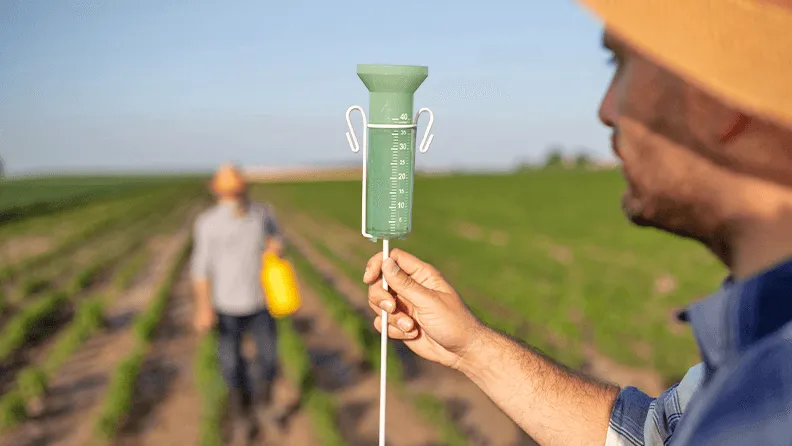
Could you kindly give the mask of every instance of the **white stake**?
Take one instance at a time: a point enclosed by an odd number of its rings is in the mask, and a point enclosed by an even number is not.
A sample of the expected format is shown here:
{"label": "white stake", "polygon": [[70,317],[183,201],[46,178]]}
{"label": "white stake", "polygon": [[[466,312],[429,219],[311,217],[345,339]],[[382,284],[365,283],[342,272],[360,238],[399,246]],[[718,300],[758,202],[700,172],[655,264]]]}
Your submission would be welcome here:
{"label": "white stake", "polygon": [[[381,361],[380,365],[381,369],[380,384],[380,404],[379,427],[379,446],[385,446],[385,440],[386,386],[386,372],[388,328],[388,313],[382,309],[381,338]],[[383,239],[383,262],[388,258],[389,252],[389,239]],[[383,289],[388,290],[388,285],[383,274]]]}

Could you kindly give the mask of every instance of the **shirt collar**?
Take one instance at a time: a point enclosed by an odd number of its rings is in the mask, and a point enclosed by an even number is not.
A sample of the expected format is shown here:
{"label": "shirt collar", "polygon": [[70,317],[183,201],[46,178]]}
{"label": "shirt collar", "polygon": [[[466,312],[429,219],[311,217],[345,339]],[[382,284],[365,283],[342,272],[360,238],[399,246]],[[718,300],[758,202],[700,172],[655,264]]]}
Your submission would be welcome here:
{"label": "shirt collar", "polygon": [[748,279],[738,281],[729,276],[724,281],[719,291],[698,302],[693,303],[679,314],[679,318],[690,323],[704,361],[710,371],[714,371],[722,365],[736,359],[747,349],[792,320],[792,260],[787,261]]}

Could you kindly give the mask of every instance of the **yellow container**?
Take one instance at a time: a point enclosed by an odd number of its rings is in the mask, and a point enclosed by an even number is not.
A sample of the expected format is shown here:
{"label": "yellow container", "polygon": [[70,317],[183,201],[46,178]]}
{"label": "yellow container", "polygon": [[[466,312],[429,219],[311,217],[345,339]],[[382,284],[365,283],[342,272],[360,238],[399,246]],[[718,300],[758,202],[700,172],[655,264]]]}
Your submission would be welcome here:
{"label": "yellow container", "polygon": [[265,253],[262,260],[263,262],[261,273],[261,279],[262,285],[268,305],[270,314],[276,318],[281,318],[294,314],[300,307],[301,301],[295,273],[293,267],[287,260],[280,258],[272,253]]}

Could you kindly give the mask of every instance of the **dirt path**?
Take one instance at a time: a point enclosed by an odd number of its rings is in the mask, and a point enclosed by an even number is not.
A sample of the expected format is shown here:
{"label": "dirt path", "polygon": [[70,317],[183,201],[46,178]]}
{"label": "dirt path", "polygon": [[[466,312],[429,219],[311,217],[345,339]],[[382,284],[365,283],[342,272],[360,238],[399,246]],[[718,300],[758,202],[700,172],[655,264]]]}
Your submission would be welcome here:
{"label": "dirt path", "polygon": [[19,428],[0,439],[0,444],[12,446],[53,445],[83,446],[87,443],[93,432],[96,411],[108,384],[109,374],[127,353],[133,342],[131,324],[133,317],[146,307],[186,240],[189,233],[183,230],[157,246],[151,263],[138,282],[127,292],[119,295],[108,310],[109,328],[88,340],[80,350],[70,358],[50,384],[50,388],[44,402],[44,408],[41,415],[22,424]]}
{"label": "dirt path", "polygon": [[[193,305],[188,274],[185,270],[176,284],[164,319],[158,331],[149,356],[143,365],[132,404],[133,409],[129,421],[114,444],[120,446],[175,445],[198,445],[202,404],[196,385],[194,371],[195,351],[198,339],[191,326]],[[275,444],[268,440],[279,440],[278,444],[311,446],[317,444],[310,436],[310,426],[305,414],[299,411],[289,415],[283,432],[279,436],[269,435],[266,445]],[[299,397],[287,383],[279,380],[275,392],[276,402],[279,407],[288,407]]]}
{"label": "dirt path", "polygon": [[283,430],[266,433],[266,437],[259,445],[263,446],[289,446],[293,445],[308,446],[318,446],[319,444],[313,434],[311,420],[308,414],[299,407],[300,393],[281,376],[276,381],[273,393],[274,403],[278,411],[283,413]]}
{"label": "dirt path", "polygon": [[[635,386],[652,396],[657,396],[670,386],[679,381],[680,377],[669,380],[662,377],[658,371],[648,367],[633,367],[618,363],[595,349],[592,335],[586,335],[583,348],[584,362],[579,370],[596,378],[611,382],[621,386]],[[355,231],[335,221],[323,221],[319,224],[306,213],[287,207],[282,209],[283,219],[295,228],[316,239],[321,239],[330,250],[346,263],[363,264],[371,254],[376,253],[376,248],[365,248],[371,243],[366,241]],[[629,260],[632,253],[625,253],[605,259],[596,247],[586,247],[585,250],[590,259],[607,263],[614,263],[621,267],[636,266]],[[569,248],[555,243],[546,236],[536,236],[536,242],[548,249],[550,258],[563,262],[570,255]],[[508,308],[490,299],[480,298],[477,304],[492,314],[510,318],[511,314]],[[664,277],[665,282],[657,285],[658,289],[673,286],[673,278]],[[466,231],[481,234],[481,229],[471,224],[466,224]],[[577,323],[584,332],[590,332],[590,327],[584,320]],[[530,327],[524,322],[515,334],[521,338],[521,331]],[[505,237],[504,234],[492,234],[496,239]],[[326,233],[333,233],[332,237],[325,237]]]}
{"label": "dirt path", "polygon": [[[408,389],[417,392],[427,392],[444,401],[449,409],[454,420],[468,436],[471,445],[489,446],[500,445],[535,445],[536,443],[528,436],[509,418],[473,383],[458,372],[424,360],[419,358],[400,343],[396,344],[407,369]],[[347,277],[300,235],[285,225],[284,231],[291,244],[313,263],[324,276],[333,278],[333,285],[354,306],[363,313],[368,315],[370,311],[367,304],[367,297],[362,287]]]}
{"label": "dirt path", "polygon": [[120,446],[177,444],[198,445],[198,439],[200,412],[202,404],[195,388],[193,365],[197,337],[191,328],[192,304],[189,281],[185,269],[175,285],[170,300],[147,357],[142,366],[131,405],[132,409],[128,423],[123,427],[115,444]]}
{"label": "dirt path", "polygon": [[[303,306],[293,319],[310,353],[318,387],[334,394],[339,410],[339,423],[342,435],[349,446],[369,446],[377,443],[379,407],[379,375],[377,371],[362,371],[361,358],[348,337],[332,319],[312,290],[301,283]],[[436,431],[417,416],[412,406],[398,397],[395,389],[389,388],[386,408],[387,444],[395,446],[422,446],[439,444]]]}
{"label": "dirt path", "polygon": [[[51,314],[36,322],[36,327],[30,333],[24,343],[18,348],[4,361],[0,362],[0,392],[6,392],[15,382],[17,373],[29,364],[34,364],[46,357],[57,340],[60,332],[72,319],[77,304],[87,298],[105,294],[112,290],[113,284],[107,281],[109,277],[122,266],[123,259],[118,259],[105,265],[106,269],[98,274],[87,288],[78,291],[74,294],[69,296],[69,301],[61,305]],[[99,252],[100,246],[88,246],[88,251],[82,251],[70,258],[71,262],[64,262],[64,270],[50,282],[50,289],[63,291],[76,272],[90,263],[90,255],[95,255]],[[28,297],[30,304],[43,297],[35,295]],[[116,249],[112,242],[105,241],[105,249]],[[11,318],[17,314],[6,312],[3,316]]]}

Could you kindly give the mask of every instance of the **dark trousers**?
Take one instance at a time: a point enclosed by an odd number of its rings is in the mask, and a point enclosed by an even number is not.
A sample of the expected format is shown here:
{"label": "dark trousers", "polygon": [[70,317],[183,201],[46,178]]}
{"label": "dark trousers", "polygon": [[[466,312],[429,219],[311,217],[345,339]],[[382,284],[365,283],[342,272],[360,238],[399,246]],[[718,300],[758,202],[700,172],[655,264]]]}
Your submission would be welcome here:
{"label": "dark trousers", "polygon": [[254,314],[245,316],[232,316],[218,313],[218,353],[222,376],[229,387],[247,391],[253,391],[249,378],[248,366],[242,355],[242,338],[245,333],[249,334],[255,343],[257,371],[253,376],[254,381],[266,383],[271,382],[275,379],[277,371],[277,350],[276,341],[277,335],[276,322],[266,309]]}

